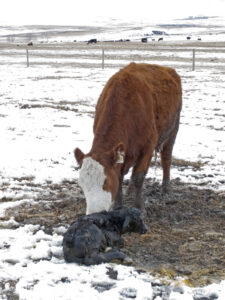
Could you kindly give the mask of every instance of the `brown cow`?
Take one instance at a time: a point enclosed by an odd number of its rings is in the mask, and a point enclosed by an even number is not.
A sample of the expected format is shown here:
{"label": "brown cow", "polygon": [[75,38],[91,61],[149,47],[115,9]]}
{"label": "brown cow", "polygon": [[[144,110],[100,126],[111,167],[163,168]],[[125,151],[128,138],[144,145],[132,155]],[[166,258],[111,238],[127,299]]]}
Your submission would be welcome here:
{"label": "brown cow", "polygon": [[172,69],[156,65],[131,63],[110,78],[103,90],[97,103],[94,124],[94,138],[91,150],[88,154],[85,154],[77,147],[74,152],[76,159],[81,168],[79,178],[79,182],[84,192],[87,203],[87,208],[86,213],[88,214],[105,210],[110,210],[113,206],[122,204],[122,183],[124,175],[128,172],[129,168],[133,166],[133,170],[128,191],[130,196],[134,201],[137,208],[143,209],[144,207],[141,192],[144,179],[149,167],[154,150],[161,153],[161,162],[163,170],[163,190],[166,191],[169,184],[170,176],[170,170],[172,151],[179,125],[180,112],[182,102],[181,81],[179,75]]}

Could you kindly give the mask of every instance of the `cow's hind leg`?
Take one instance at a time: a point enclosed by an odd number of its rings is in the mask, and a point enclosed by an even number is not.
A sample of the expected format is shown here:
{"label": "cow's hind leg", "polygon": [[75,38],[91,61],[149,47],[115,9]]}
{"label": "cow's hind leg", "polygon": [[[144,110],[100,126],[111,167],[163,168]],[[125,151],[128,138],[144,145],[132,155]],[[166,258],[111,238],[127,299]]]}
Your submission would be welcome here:
{"label": "cow's hind leg", "polygon": [[161,154],[161,163],[163,171],[162,192],[166,194],[169,190],[170,180],[170,172],[172,156],[172,152],[174,144],[178,130],[179,122],[179,117],[176,125],[173,131],[168,139],[163,146],[163,148],[160,154]]}

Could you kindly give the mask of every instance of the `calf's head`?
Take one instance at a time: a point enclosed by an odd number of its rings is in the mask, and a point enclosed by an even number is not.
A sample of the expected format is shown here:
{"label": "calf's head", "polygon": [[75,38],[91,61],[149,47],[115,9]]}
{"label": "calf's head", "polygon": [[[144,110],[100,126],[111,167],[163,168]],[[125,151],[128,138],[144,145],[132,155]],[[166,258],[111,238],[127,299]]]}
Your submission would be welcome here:
{"label": "calf's head", "polygon": [[122,227],[122,233],[131,232],[136,232],[142,234],[146,233],[147,232],[147,228],[141,217],[141,215],[140,211],[136,208],[132,207],[127,207],[129,208],[123,208],[121,209],[119,208],[113,211],[116,213],[118,212],[124,221]]}
{"label": "calf's head", "polygon": [[110,151],[101,153],[97,152],[86,154],[86,155],[78,148],[75,149],[74,152],[75,157],[80,167],[79,181],[78,181],[84,193],[86,200],[87,207],[86,210],[86,214],[96,213],[104,210],[109,211],[113,205],[114,200],[118,191],[119,183],[119,174],[121,166],[124,161],[125,152],[123,143],[119,143]]}

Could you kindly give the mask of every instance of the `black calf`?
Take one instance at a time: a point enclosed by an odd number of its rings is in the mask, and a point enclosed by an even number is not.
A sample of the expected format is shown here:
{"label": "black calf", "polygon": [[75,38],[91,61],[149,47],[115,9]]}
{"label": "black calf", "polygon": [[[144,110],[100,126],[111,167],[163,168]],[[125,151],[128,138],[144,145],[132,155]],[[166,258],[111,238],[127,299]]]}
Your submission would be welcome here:
{"label": "black calf", "polygon": [[121,251],[117,247],[124,247],[124,240],[120,235],[127,232],[137,232],[141,234],[145,233],[147,229],[141,218],[139,210],[133,207],[129,208],[121,207],[109,212],[103,211],[104,212],[86,215],[79,220],[71,224],[71,225],[64,235],[63,242],[63,249],[64,257],[67,262],[74,262],[87,265],[105,263],[117,260],[124,261],[128,261],[129,258]]}

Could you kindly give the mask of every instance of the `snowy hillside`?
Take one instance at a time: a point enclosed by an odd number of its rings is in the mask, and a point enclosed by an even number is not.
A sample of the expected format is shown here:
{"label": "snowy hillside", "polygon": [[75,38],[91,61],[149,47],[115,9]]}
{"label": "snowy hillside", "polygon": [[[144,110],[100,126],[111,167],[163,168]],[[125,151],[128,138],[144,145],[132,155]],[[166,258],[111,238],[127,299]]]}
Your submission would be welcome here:
{"label": "snowy hillside", "polygon": [[162,22],[154,23],[150,20],[141,22],[133,21],[133,22],[115,19],[101,19],[97,22],[89,23],[88,25],[64,26],[51,25],[49,26],[45,25],[11,26],[0,26],[0,41],[5,41],[18,43],[32,40],[39,42],[58,42],[62,41],[73,42],[74,40],[78,41],[84,41],[92,38],[96,38],[100,41],[127,39],[134,41],[140,40],[143,36],[148,36],[150,41],[162,35],[157,35],[157,31],[163,33],[163,36],[166,41],[186,40],[186,37],[190,36],[194,40],[200,38],[205,41],[225,41],[225,19],[222,17],[211,17],[191,17],[183,19],[178,19],[167,22]]}

